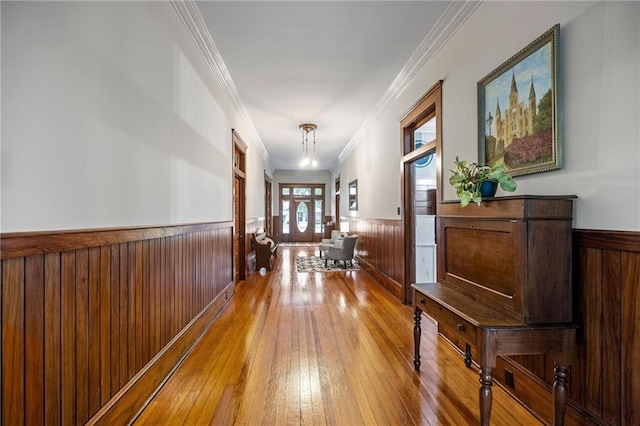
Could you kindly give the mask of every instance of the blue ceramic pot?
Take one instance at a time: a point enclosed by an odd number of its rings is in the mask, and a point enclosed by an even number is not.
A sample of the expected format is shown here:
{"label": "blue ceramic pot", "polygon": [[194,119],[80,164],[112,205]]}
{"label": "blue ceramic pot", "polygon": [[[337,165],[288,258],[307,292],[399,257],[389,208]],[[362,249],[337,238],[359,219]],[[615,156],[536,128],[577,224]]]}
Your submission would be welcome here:
{"label": "blue ceramic pot", "polygon": [[494,197],[496,193],[498,183],[493,181],[483,181],[480,186],[480,193],[482,198],[485,198]]}

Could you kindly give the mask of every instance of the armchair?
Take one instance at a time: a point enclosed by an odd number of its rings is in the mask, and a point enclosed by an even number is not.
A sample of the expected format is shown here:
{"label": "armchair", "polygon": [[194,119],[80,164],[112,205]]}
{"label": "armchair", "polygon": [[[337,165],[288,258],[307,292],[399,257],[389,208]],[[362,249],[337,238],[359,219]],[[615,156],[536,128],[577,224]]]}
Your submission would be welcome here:
{"label": "armchair", "polygon": [[325,268],[327,265],[329,260],[340,261],[340,260],[344,261],[345,269],[347,269],[347,262],[349,262],[351,267],[353,267],[353,261],[354,250],[356,242],[358,235],[350,235],[343,238],[341,245],[326,246],[329,247],[325,254]]}
{"label": "armchair", "polygon": [[342,239],[346,236],[349,235],[347,234],[349,233],[338,230],[332,230],[331,233],[331,238],[328,239],[324,238],[320,241],[322,245],[335,244],[339,244]]}
{"label": "armchair", "polygon": [[347,236],[349,233],[337,230],[331,230],[331,238],[327,239],[323,238],[320,243],[319,250],[320,258],[323,258],[323,253],[329,250],[331,247],[340,246],[342,245],[343,238]]}

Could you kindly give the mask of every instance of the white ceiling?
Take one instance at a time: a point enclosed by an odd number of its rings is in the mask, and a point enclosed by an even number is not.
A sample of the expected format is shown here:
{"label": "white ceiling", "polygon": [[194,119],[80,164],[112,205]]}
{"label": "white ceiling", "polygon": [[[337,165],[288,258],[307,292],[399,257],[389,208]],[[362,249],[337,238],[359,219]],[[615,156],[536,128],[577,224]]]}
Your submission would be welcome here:
{"label": "white ceiling", "polygon": [[368,118],[373,115],[397,76],[406,69],[416,51],[445,11],[448,1],[198,1],[197,5],[219,52],[239,93],[239,98],[264,146],[275,171],[301,169],[301,133],[298,127],[302,122],[318,124],[316,152],[317,169],[332,169],[339,156]]}

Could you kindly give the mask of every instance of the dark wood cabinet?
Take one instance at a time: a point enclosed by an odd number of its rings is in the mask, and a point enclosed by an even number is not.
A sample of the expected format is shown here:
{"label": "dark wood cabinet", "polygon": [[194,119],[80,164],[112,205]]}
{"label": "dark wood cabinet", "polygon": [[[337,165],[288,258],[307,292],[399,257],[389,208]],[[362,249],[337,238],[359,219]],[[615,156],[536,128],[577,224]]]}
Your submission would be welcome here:
{"label": "dark wood cabinet", "polygon": [[572,199],[568,197],[515,196],[498,198],[484,202],[479,206],[473,203],[464,208],[460,208],[458,200],[442,202],[438,219],[438,244],[440,248],[438,259],[438,282],[460,292],[477,301],[488,305],[519,321],[529,324],[570,322],[572,318],[571,245],[572,215]]}
{"label": "dark wood cabinet", "polygon": [[438,219],[438,283],[419,283],[412,285],[415,314],[415,368],[420,368],[421,314],[425,312],[466,344],[465,364],[469,367],[472,363],[471,354],[475,351],[480,369],[480,385],[479,394],[481,425],[488,425],[491,409],[493,374],[497,355],[554,354],[556,365],[554,372],[554,407],[556,424],[563,424],[567,401],[568,366],[572,358],[576,325],[572,323],[571,241],[573,196],[516,196],[487,199],[480,206],[473,204],[461,209],[458,201],[441,202]]}

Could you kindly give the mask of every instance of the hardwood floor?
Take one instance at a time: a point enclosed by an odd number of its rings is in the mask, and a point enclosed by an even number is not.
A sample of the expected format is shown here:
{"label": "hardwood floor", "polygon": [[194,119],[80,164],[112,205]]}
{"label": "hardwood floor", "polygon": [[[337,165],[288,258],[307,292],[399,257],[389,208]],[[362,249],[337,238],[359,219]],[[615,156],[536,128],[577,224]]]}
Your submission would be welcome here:
{"label": "hardwood floor", "polygon": [[[136,425],[179,424],[191,425],[200,424],[262,424],[409,425],[413,424],[444,425],[479,424],[477,370],[465,368],[462,357],[444,340],[438,337],[435,324],[426,318],[422,320],[423,332],[421,349],[422,365],[419,374],[413,368],[413,313],[411,307],[403,305],[363,271],[297,274],[295,267],[296,255],[315,255],[318,246],[281,246],[273,271],[262,275],[256,272],[236,287],[237,295],[138,417]],[[535,425],[541,423],[500,388],[494,385],[492,425]]]}

